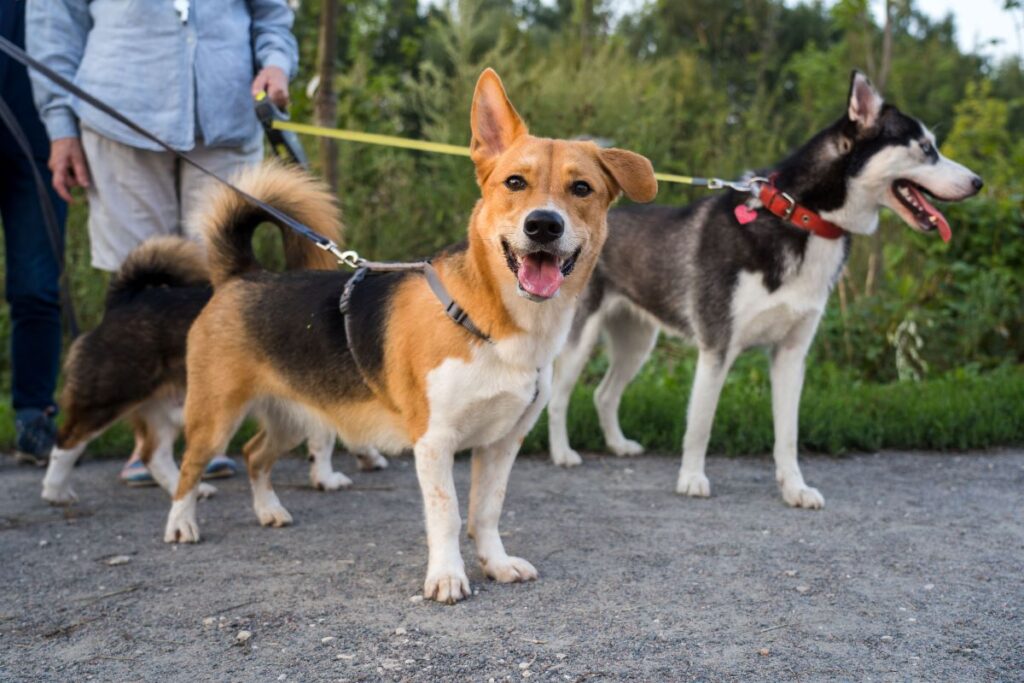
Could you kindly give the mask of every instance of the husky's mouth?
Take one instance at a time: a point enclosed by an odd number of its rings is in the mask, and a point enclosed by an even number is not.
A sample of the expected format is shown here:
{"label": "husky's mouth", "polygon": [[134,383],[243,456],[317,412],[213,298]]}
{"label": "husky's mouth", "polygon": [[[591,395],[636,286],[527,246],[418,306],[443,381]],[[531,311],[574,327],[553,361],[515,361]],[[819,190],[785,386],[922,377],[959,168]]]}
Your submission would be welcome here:
{"label": "husky's mouth", "polygon": [[941,212],[932,205],[926,197],[926,189],[906,179],[898,179],[892,183],[892,192],[900,204],[906,211],[900,213],[902,218],[912,227],[923,232],[930,232],[938,230],[943,241],[948,243],[951,238],[951,229],[948,222]]}
{"label": "husky's mouth", "polygon": [[571,273],[575,266],[582,247],[567,256],[544,250],[537,250],[521,254],[517,253],[507,241],[502,239],[501,243],[507,265],[518,281],[518,289],[521,294],[534,301],[545,301],[555,296],[565,278]]}

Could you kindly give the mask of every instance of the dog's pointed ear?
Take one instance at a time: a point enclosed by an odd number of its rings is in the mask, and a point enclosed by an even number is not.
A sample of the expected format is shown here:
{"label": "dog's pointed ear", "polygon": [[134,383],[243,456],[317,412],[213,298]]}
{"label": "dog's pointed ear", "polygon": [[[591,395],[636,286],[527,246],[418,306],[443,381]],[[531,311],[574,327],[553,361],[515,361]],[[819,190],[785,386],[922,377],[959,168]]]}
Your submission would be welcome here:
{"label": "dog's pointed ear", "polygon": [[654,199],[658,190],[658,184],[651,162],[644,156],[625,150],[613,148],[600,149],[598,154],[600,163],[612,182],[633,201],[640,202],[648,202]]}
{"label": "dog's pointed ear", "polygon": [[876,125],[884,103],[882,96],[878,93],[865,74],[855,69],[851,76],[851,82],[848,100],[848,113],[849,119],[863,129],[870,129]]}
{"label": "dog's pointed ear", "polygon": [[528,134],[527,127],[514,108],[508,98],[500,78],[493,69],[488,68],[479,77],[474,93],[471,116],[472,139],[470,148],[472,161],[479,167],[498,156],[521,136]]}

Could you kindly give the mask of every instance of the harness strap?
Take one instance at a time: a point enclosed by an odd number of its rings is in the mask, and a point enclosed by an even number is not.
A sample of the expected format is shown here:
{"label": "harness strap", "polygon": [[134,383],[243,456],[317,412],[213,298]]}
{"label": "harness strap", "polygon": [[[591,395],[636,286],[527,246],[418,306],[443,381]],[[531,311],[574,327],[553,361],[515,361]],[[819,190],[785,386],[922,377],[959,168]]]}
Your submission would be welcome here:
{"label": "harness strap", "polygon": [[364,382],[369,383],[369,377],[360,362],[353,343],[353,333],[351,327],[351,318],[349,314],[351,298],[356,284],[363,280],[369,271],[368,267],[360,267],[353,274],[344,286],[339,302],[339,311],[342,315],[349,352],[358,371]]}
{"label": "harness strap", "polygon": [[349,351],[358,370],[365,382],[369,383],[369,378],[359,359],[352,340],[354,339],[350,312],[352,297],[356,287],[370,272],[398,272],[417,271],[422,272],[433,293],[444,307],[445,314],[456,323],[475,336],[487,343],[493,343],[490,337],[481,331],[473,322],[468,314],[451,296],[441,281],[436,271],[429,261],[423,261],[407,263],[395,263],[363,261],[361,266],[356,270],[346,283],[340,296],[338,309],[343,317]]}
{"label": "harness strap", "polygon": [[59,224],[47,187],[36,165],[28,138],[13,112],[4,100],[0,97],[0,119],[5,125],[20,148],[31,170],[43,218],[43,222],[58,269],[60,302],[69,334],[72,339],[78,336],[79,328],[70,292],[70,285],[65,266],[64,243]]}
{"label": "harness strap", "polygon": [[487,343],[493,343],[490,337],[481,331],[473,322],[466,311],[453,299],[444,286],[433,266],[428,262],[424,263],[423,271],[427,282],[435,295],[443,305],[446,315],[456,323],[478,338]]}
{"label": "harness strap", "polygon": [[766,183],[762,184],[758,193],[758,197],[766,210],[785,221],[797,227],[810,232],[826,239],[834,240],[841,237],[845,234],[842,228],[824,219],[816,212],[800,204],[790,195],[782,191],[774,184],[774,176]]}

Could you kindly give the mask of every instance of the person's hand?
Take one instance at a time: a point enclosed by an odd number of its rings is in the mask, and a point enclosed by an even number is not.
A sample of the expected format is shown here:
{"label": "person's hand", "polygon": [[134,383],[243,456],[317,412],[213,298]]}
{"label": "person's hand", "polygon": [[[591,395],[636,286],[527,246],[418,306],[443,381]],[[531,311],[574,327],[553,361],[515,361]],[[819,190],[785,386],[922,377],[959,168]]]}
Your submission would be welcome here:
{"label": "person's hand", "polygon": [[274,104],[280,109],[284,109],[289,104],[288,81],[287,75],[281,68],[274,66],[267,66],[258,73],[252,83],[252,91],[253,97],[257,97],[261,92],[266,92]]}
{"label": "person's hand", "polygon": [[90,178],[88,167],[80,140],[76,137],[69,137],[56,139],[51,142],[50,156],[48,165],[52,175],[52,185],[59,196],[67,202],[72,203],[71,188],[76,187],[88,188],[90,184]]}

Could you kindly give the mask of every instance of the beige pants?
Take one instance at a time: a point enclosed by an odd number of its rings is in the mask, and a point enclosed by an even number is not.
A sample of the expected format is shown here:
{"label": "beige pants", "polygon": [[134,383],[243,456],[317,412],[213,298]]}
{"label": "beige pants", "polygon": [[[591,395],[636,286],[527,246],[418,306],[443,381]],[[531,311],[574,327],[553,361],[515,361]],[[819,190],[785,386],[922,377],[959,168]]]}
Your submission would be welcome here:
{"label": "beige pants", "polygon": [[[90,209],[88,225],[93,267],[109,271],[117,270],[131,251],[144,240],[157,235],[181,235],[197,240],[201,237],[193,232],[191,216],[200,205],[206,192],[218,182],[169,153],[139,149],[113,141],[87,128],[83,128],[81,137],[92,180],[88,193]],[[199,145],[187,154],[198,163],[224,178],[228,178],[242,168],[259,162],[263,154],[262,133],[240,147],[214,148]]]}

